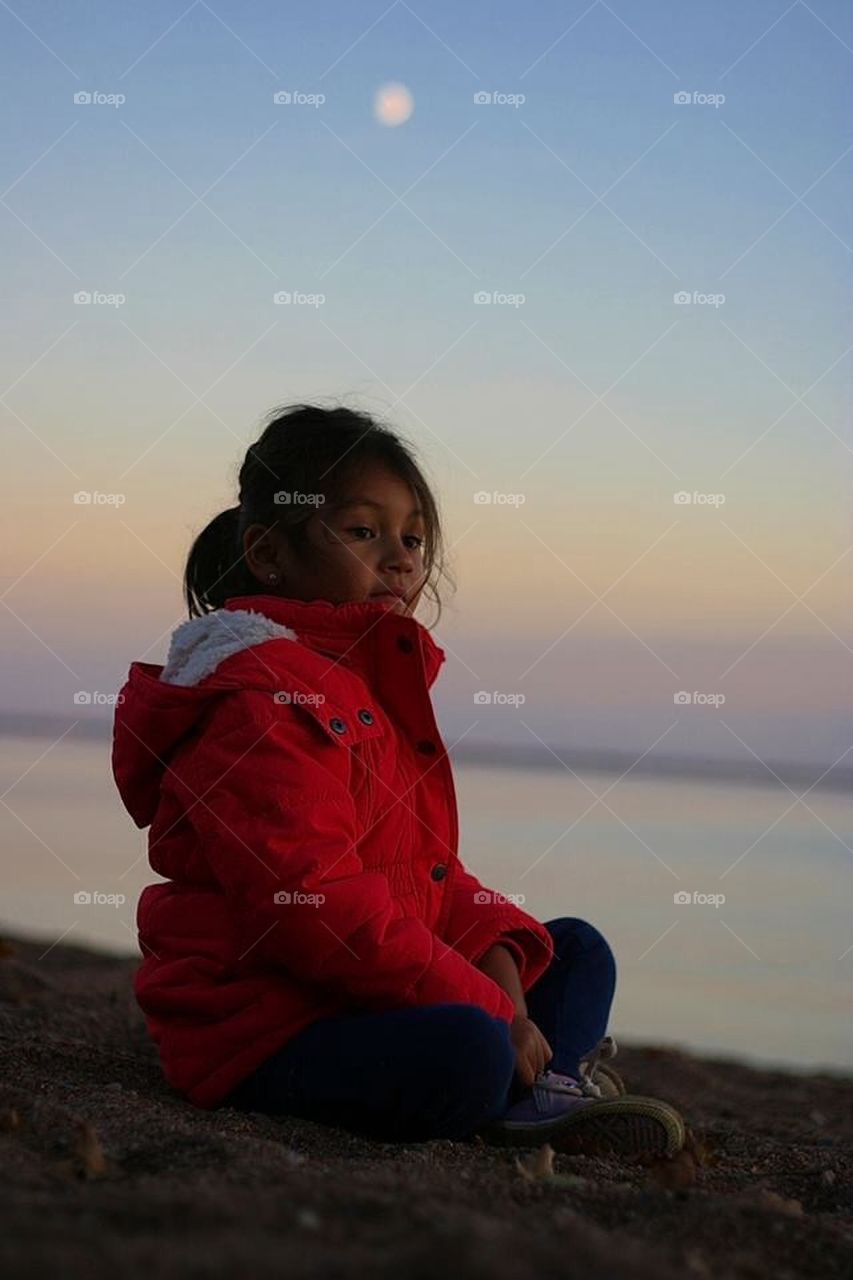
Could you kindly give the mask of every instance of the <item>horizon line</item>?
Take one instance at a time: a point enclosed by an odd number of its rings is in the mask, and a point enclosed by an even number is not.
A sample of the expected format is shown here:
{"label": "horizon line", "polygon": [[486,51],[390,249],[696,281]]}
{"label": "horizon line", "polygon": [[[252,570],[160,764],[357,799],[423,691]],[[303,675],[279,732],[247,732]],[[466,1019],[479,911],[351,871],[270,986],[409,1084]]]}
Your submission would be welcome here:
{"label": "horizon line", "polygon": [[[469,741],[447,749],[452,759],[462,765],[587,773],[623,774],[630,771],[642,776],[674,781],[689,780],[753,786],[818,788],[822,790],[849,791],[853,785],[853,768],[836,763],[814,763],[747,760],[737,761],[722,757],[683,755],[648,754],[641,757],[619,748],[583,748],[564,746]],[[79,719],[40,713],[0,711],[0,737],[49,737],[73,727],[76,736],[85,740],[106,741],[113,737],[113,722],[103,717]]]}

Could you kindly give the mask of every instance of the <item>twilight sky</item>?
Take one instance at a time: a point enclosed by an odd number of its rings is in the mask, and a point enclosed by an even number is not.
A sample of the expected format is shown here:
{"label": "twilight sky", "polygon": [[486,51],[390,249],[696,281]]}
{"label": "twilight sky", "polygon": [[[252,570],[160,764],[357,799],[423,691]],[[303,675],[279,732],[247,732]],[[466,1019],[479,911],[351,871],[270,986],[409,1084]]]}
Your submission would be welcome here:
{"label": "twilight sky", "polygon": [[[3,711],[109,717],[109,706],[74,706],[75,691],[115,692],[133,658],[160,662],[181,612],[180,573],[191,536],[233,497],[239,461],[273,406],[318,397],[378,411],[414,442],[439,492],[459,586],[435,633],[449,655],[435,698],[449,738],[600,746],[832,763],[851,745],[851,225],[853,11],[839,0],[596,3],[370,2],[67,4],[18,0],[0,8],[2,236],[3,604]],[[414,108],[401,124],[378,120],[375,95],[394,82],[406,86]],[[725,696],[725,703],[674,703],[677,691]],[[526,702],[474,703],[479,690],[525,696]],[[121,497],[81,504],[78,492]]]}

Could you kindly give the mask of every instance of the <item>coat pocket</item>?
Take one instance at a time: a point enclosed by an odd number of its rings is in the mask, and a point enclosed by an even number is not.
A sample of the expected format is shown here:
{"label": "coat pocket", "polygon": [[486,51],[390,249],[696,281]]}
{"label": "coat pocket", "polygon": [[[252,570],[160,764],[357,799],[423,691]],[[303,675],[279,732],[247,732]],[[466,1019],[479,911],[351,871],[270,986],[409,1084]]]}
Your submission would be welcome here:
{"label": "coat pocket", "polygon": [[[284,692],[279,700],[309,718],[317,728],[319,741],[350,751],[350,790],[360,818],[367,827],[374,821],[376,805],[388,791],[377,778],[388,771],[388,724],[383,714],[368,700],[360,704],[331,699],[315,693],[310,695],[295,688]],[[390,762],[393,770],[393,751]]]}

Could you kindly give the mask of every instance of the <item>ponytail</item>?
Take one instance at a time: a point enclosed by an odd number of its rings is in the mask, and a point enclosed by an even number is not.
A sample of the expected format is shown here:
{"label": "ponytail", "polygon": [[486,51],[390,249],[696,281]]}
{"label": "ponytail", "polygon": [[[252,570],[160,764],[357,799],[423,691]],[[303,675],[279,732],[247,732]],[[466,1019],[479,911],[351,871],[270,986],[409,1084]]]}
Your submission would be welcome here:
{"label": "ponytail", "polygon": [[188,556],[184,578],[184,594],[190,618],[196,617],[222,607],[229,597],[252,589],[246,578],[246,570],[239,539],[241,506],[236,506],[223,511],[210,522],[195,539]]}

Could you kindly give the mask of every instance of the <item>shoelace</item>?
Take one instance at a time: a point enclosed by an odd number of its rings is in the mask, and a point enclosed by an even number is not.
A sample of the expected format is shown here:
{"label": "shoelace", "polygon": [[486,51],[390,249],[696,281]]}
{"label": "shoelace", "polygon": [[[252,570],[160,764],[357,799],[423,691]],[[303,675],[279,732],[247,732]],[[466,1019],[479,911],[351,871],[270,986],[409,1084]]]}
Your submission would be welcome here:
{"label": "shoelace", "polygon": [[618,1050],[614,1038],[608,1035],[602,1038],[581,1064],[581,1074],[579,1079],[549,1070],[539,1073],[533,1085],[533,1093],[538,1106],[548,1107],[547,1093],[566,1093],[575,1096],[601,1098],[601,1088],[593,1080],[594,1071],[599,1059],[607,1059],[615,1057]]}
{"label": "shoelace", "polygon": [[599,1059],[605,1060],[614,1058],[617,1054],[618,1047],[614,1038],[610,1035],[605,1035],[598,1043],[590,1053],[581,1061],[582,1077],[592,1079]]}

